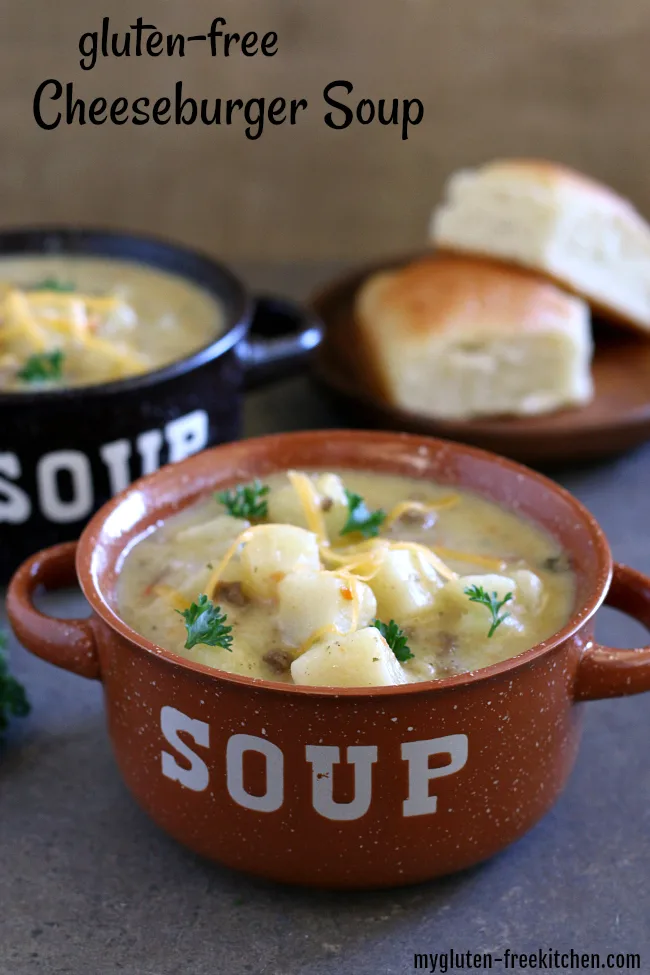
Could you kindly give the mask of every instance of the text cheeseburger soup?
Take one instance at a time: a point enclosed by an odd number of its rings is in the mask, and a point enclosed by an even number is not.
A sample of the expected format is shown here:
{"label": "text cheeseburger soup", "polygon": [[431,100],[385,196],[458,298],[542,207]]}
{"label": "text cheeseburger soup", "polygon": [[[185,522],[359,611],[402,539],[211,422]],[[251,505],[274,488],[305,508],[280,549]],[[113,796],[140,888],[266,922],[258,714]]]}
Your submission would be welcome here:
{"label": "text cheeseburger soup", "polygon": [[224,491],[174,516],[136,544],[126,556],[119,579],[119,610],[126,623],[158,646],[222,671],[301,685],[360,687],[394,685],[438,679],[485,667],[520,653],[563,628],[574,605],[574,577],[567,558],[552,538],[530,523],[473,494],[413,479],[371,473],[290,471]]}

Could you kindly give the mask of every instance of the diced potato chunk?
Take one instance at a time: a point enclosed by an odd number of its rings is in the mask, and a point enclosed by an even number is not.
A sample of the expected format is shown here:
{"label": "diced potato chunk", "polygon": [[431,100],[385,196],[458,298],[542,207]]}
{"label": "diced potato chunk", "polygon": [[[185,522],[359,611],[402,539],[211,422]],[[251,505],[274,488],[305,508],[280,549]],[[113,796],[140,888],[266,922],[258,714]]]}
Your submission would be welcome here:
{"label": "diced potato chunk", "polygon": [[496,593],[500,601],[509,593],[515,593],[516,587],[514,579],[494,573],[487,574],[473,574],[459,577],[447,583],[444,587],[445,596],[455,600],[462,605],[469,602],[468,598],[465,594],[466,589],[476,586],[482,588],[489,594]]}
{"label": "diced potato chunk", "polygon": [[498,601],[502,601],[509,592],[513,597],[499,611],[500,616],[507,614],[507,618],[500,624],[490,640],[501,641],[513,630],[521,633],[525,627],[519,617],[522,606],[518,599],[518,590],[514,579],[496,574],[475,574],[461,577],[446,584],[441,594],[440,605],[444,610],[454,612],[458,617],[453,629],[460,635],[473,637],[481,641],[486,640],[492,621],[492,617],[489,608],[480,603],[471,601],[465,593],[466,589],[475,586],[482,587],[489,596],[496,592]]}
{"label": "diced potato chunk", "polygon": [[288,484],[282,487],[272,489],[268,497],[268,517],[271,522],[296,526],[307,529],[307,521],[298,495],[292,485]]}
{"label": "diced potato chunk", "polygon": [[541,608],[544,597],[544,589],[542,581],[538,576],[531,571],[526,569],[512,571],[512,577],[516,584],[516,595],[518,600],[520,599],[528,611],[533,612],[538,612]]}
{"label": "diced potato chunk", "polygon": [[408,677],[384,639],[375,627],[367,627],[350,634],[318,642],[291,664],[292,678],[296,684],[319,686],[357,687],[386,686],[407,683]]}
{"label": "diced potato chunk", "polygon": [[369,586],[357,580],[350,584],[337,576],[327,572],[298,571],[289,574],[278,585],[279,608],[278,613],[278,624],[284,640],[290,646],[298,647],[305,643],[314,632],[332,623],[344,634],[352,628],[355,603],[355,589],[359,602],[359,612],[356,628],[366,627],[375,616],[377,607],[374,595]]}
{"label": "diced potato chunk", "polygon": [[347,508],[347,499],[343,482],[339,476],[333,473],[328,472],[318,475],[314,479],[315,487],[323,499],[327,498],[333,502],[341,504]]}
{"label": "diced potato chunk", "polygon": [[380,619],[402,621],[433,605],[442,582],[433,568],[413,550],[394,549],[386,552],[379,571],[370,582],[377,599],[378,613]]}
{"label": "diced potato chunk", "polygon": [[315,570],[321,568],[317,538],[313,533],[292,525],[271,525],[257,526],[243,548],[240,558],[241,564],[241,580],[248,595],[254,598],[269,600],[276,596],[278,583],[288,574],[299,568]]}

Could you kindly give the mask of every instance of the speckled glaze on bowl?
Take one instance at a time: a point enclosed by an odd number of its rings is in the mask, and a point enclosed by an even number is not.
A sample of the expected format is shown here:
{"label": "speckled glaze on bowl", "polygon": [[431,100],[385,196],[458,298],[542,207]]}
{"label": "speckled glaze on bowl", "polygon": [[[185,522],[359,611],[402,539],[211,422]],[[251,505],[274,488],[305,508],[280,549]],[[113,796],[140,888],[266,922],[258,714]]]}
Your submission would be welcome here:
{"label": "speckled glaze on bowl", "polygon": [[[31,557],[15,574],[8,593],[8,611],[15,632],[28,649],[52,663],[103,683],[110,735],[123,779],[139,802],[162,828],[193,850],[228,865],[280,881],[346,889],[408,884],[466,868],[498,852],[521,836],[549,810],[563,788],[577,755],[583,701],[650,690],[650,649],[618,650],[598,646],[593,639],[593,616],[604,601],[650,626],[650,580],[629,568],[613,564],[605,537],[590,514],[566,491],[534,472],[476,449],[422,437],[387,433],[323,431],[275,436],[217,447],[142,479],[103,507],[77,543],[56,546]],[[576,613],[562,631],[523,654],[480,671],[435,682],[378,689],[303,688],[220,673],[156,647],[130,629],[116,612],[116,581],[126,548],[148,527],[219,486],[291,467],[365,470],[403,474],[470,489],[545,527],[571,555],[577,578]],[[51,589],[72,583],[76,575],[93,610],[90,620],[61,620],[45,617],[33,607],[32,594],[39,583]]]}

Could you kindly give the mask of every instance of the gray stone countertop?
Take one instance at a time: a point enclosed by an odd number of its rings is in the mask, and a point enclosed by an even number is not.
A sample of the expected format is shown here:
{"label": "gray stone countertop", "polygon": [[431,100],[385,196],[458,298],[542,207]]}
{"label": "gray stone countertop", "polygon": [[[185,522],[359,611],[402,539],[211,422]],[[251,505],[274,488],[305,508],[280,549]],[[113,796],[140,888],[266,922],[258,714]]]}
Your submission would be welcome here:
{"label": "gray stone countertop", "polygon": [[[485,865],[459,876],[412,888],[372,893],[328,893],[279,887],[201,861],[162,834],[138,808],[119,779],[104,726],[100,686],[55,669],[23,652],[13,641],[12,667],[28,689],[34,710],[28,719],[15,722],[0,755],[0,975],[247,975],[405,975],[413,970],[413,952],[538,950],[641,954],[641,972],[650,969],[650,696],[588,704],[582,750],[570,784],[553,811],[519,843]],[[614,461],[553,474],[588,506],[607,532],[616,558],[650,573],[650,446]],[[246,434],[337,424],[337,418],[304,377],[250,395],[246,405]],[[332,269],[318,268],[243,268],[255,286],[300,296]],[[641,628],[610,610],[600,612],[598,638],[615,645],[639,645],[644,638]],[[79,615],[82,601],[77,593],[48,597],[48,609],[56,615]]]}

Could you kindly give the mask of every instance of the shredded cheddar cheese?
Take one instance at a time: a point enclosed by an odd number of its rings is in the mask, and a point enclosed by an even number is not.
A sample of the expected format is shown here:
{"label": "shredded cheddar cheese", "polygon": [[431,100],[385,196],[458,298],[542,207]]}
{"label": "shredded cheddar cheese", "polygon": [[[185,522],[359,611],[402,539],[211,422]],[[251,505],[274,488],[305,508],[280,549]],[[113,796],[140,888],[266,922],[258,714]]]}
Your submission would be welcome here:
{"label": "shredded cheddar cheese", "polygon": [[329,544],[322,510],[320,506],[320,500],[317,490],[308,475],[291,469],[287,474],[290,483],[297,495],[304,512],[308,527],[316,536],[321,545]]}
{"label": "shredded cheddar cheese", "polygon": [[103,338],[93,335],[85,335],[83,339],[83,343],[85,347],[107,358],[115,360],[118,365],[130,374],[134,374],[143,371],[148,367],[145,359],[137,353],[127,349],[120,345],[114,344]]}
{"label": "shredded cheddar cheese", "polygon": [[231,544],[218,565],[212,572],[206,584],[206,593],[209,598],[213,599],[218,585],[226,568],[234,556],[241,545],[248,541],[254,532],[263,529],[268,526],[254,526],[246,529],[237,536]]}
{"label": "shredded cheddar cheese", "polygon": [[10,289],[5,299],[5,307],[3,317],[5,325],[2,336],[5,340],[10,336],[22,336],[39,352],[45,351],[48,347],[47,333],[33,318],[25,292],[14,289]]}
{"label": "shredded cheddar cheese", "polygon": [[344,566],[351,571],[355,569],[364,570],[371,574],[364,576],[357,575],[363,582],[373,578],[381,566],[381,562],[388,551],[393,550],[410,550],[416,552],[444,578],[450,580],[457,578],[457,574],[446,565],[440,556],[438,549],[433,550],[424,545],[415,542],[399,541],[392,541],[385,539],[373,539],[341,551],[330,550],[320,553],[325,560],[330,559]]}
{"label": "shredded cheddar cheese", "polygon": [[332,561],[336,563],[349,572],[353,572],[356,578],[366,583],[373,578],[380,569],[387,548],[386,544],[378,543],[374,549],[366,554],[361,554],[344,557],[329,550],[320,550],[321,557],[325,563],[333,556]]}
{"label": "shredded cheddar cheese", "polygon": [[429,563],[442,577],[450,581],[458,578],[457,573],[450,569],[434,551],[419,543],[402,541],[398,542],[390,543],[390,547],[395,550],[405,550],[412,551],[419,555],[424,561]]}
{"label": "shredded cheddar cheese", "polygon": [[[328,547],[320,547],[319,550],[323,561],[346,566],[362,560],[369,556],[362,551],[357,550],[356,546],[339,550]],[[373,543],[378,542],[374,538]],[[368,549],[363,550],[367,553]]]}
{"label": "shredded cheddar cheese", "polygon": [[301,656],[323,637],[329,635],[333,635],[340,636],[344,635],[335,624],[327,624],[314,631],[300,647],[297,652],[296,657]]}
{"label": "shredded cheddar cheese", "polygon": [[190,603],[179,591],[168,585],[162,584],[158,584],[152,588],[152,592],[157,596],[164,599],[171,604],[174,609],[181,611],[189,607]]}
{"label": "shredded cheddar cheese", "polygon": [[149,366],[148,359],[125,342],[117,343],[94,333],[108,316],[122,309],[134,314],[120,299],[113,297],[97,297],[76,292],[60,293],[48,290],[25,291],[18,288],[9,288],[0,303],[0,340],[5,350],[11,343],[23,342],[31,353],[43,353],[56,348],[67,354],[90,352],[100,357],[112,366],[111,378],[119,378],[144,372]]}

